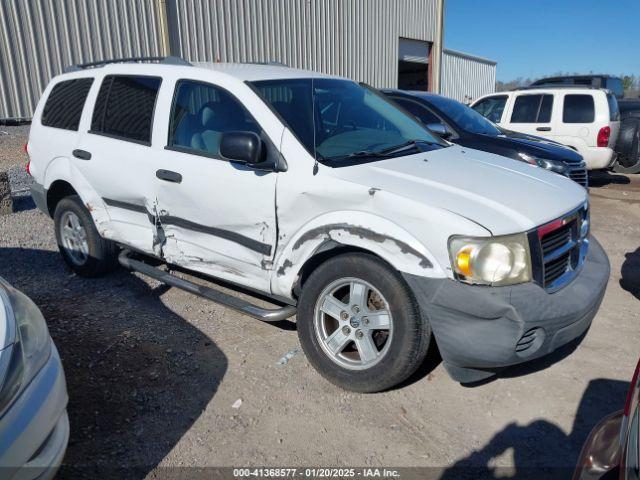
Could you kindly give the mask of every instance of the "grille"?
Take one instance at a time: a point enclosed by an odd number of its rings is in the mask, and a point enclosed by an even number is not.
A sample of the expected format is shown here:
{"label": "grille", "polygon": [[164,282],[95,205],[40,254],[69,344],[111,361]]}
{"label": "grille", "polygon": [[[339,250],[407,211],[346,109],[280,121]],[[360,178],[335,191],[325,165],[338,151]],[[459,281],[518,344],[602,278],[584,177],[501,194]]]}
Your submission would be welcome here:
{"label": "grille", "polygon": [[559,288],[570,281],[578,268],[582,263],[586,254],[588,229],[588,209],[584,207],[578,210],[539,228],[538,233],[542,263],[541,282],[546,289],[553,290]]}
{"label": "grille", "polygon": [[565,225],[549,233],[542,237],[541,242],[543,256],[546,256],[550,254],[554,251],[562,247],[571,241],[571,229],[569,225]]}
{"label": "grille", "polygon": [[568,177],[586,188],[588,185],[588,176],[585,162],[578,163],[580,164],[575,164],[565,163],[568,169]]}

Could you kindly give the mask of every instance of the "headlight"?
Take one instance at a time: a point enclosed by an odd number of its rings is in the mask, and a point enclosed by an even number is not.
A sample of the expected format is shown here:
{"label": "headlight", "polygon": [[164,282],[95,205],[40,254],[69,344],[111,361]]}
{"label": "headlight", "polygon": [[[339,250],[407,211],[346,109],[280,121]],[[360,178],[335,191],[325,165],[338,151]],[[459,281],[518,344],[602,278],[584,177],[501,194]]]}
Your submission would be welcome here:
{"label": "headlight", "polygon": [[[7,320],[16,322],[16,336],[13,348],[13,356],[5,378],[12,378],[15,385],[16,381],[19,386],[26,386],[41,369],[47,361],[51,352],[51,341],[45,320],[37,306],[25,295],[12,287],[0,278],[0,294],[9,314]],[[5,400],[8,393],[5,389],[5,384],[0,392],[0,405]]]}
{"label": "headlight", "polygon": [[453,270],[457,279],[467,283],[497,286],[508,285],[531,281],[531,257],[526,233],[506,236],[475,238],[454,236],[449,239],[449,250]]}
{"label": "headlight", "polygon": [[567,168],[564,162],[551,160],[537,157],[529,155],[525,153],[518,153],[518,156],[524,161],[535,166],[561,174],[565,174],[567,169]]}

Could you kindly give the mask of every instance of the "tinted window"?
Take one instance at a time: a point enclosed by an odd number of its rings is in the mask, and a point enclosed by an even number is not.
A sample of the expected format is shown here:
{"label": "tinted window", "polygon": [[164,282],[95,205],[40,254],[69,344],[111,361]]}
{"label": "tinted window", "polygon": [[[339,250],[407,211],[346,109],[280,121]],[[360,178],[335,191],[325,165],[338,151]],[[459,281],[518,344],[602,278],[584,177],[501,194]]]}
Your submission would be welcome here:
{"label": "tinted window", "polygon": [[611,78],[607,78],[605,88],[606,88],[612,91],[616,97],[621,98],[624,96],[624,91],[623,84],[621,79],[616,77]]}
{"label": "tinted window", "polygon": [[409,112],[418,118],[422,123],[426,125],[434,123],[443,123],[438,117],[423,106],[409,99],[404,98],[392,97],[396,102]]}
{"label": "tinted window", "polygon": [[255,121],[237,99],[223,89],[207,84],[184,80],[177,84],[172,110],[168,146],[192,150],[214,156],[218,156],[222,133],[234,131],[251,131],[259,134],[261,130]]}
{"label": "tinted window", "polygon": [[590,123],[594,121],[595,117],[595,110],[593,96],[591,95],[570,94],[565,96],[564,100],[563,123]]}
{"label": "tinted window", "polygon": [[494,136],[502,133],[496,126],[473,109],[457,101],[440,96],[433,96],[428,99],[433,105],[453,121],[454,126],[467,132],[478,134],[490,135]]}
{"label": "tinted window", "polygon": [[136,76],[119,76],[111,75],[105,77],[101,86],[93,113],[91,129],[91,133],[100,133],[145,144],[150,144],[154,109],[158,91],[162,80],[156,77]]}
{"label": "tinted window", "polygon": [[496,96],[484,99],[473,105],[473,109],[494,123],[500,123],[508,96]]}
{"label": "tinted window", "polygon": [[51,127],[77,131],[86,98],[93,82],[93,78],[84,78],[60,82],[53,87],[45,104],[42,115],[41,122],[43,125]]}
{"label": "tinted window", "polygon": [[617,100],[614,94],[607,94],[607,100],[609,109],[610,117],[610,121],[620,121],[620,112]]}
{"label": "tinted window", "polygon": [[265,102],[275,110],[310,153],[335,166],[348,165],[350,161],[370,161],[381,156],[382,151],[412,142],[421,142],[435,148],[447,145],[432,134],[413,117],[407,114],[384,96],[371,89],[351,81],[324,79],[291,79],[253,82],[254,86]]}
{"label": "tinted window", "polygon": [[520,95],[515,99],[514,108],[511,117],[511,123],[546,123],[550,122],[553,102],[553,95]]}
{"label": "tinted window", "polygon": [[553,103],[553,95],[543,95],[542,101],[540,106],[540,110],[538,114],[537,123],[549,123],[551,120],[552,111]]}

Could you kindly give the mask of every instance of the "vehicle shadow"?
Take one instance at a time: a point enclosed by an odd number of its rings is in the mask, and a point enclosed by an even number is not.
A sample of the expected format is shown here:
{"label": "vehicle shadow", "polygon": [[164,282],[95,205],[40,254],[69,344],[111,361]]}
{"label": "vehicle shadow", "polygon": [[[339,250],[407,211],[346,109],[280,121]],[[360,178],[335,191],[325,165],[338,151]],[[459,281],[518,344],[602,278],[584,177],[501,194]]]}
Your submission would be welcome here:
{"label": "vehicle shadow", "polygon": [[[509,478],[526,479],[565,480],[570,478],[577,462],[582,446],[593,427],[606,415],[623,408],[629,382],[607,379],[596,379],[589,382],[577,409],[571,432],[567,434],[557,425],[543,419],[536,420],[527,425],[510,424],[494,436],[483,448],[460,460],[443,472],[439,480],[478,479],[505,479]],[[507,467],[497,466],[496,458],[511,453],[514,465]],[[554,392],[550,391],[548,395],[553,396]]]}
{"label": "vehicle shadow", "polygon": [[620,286],[640,300],[640,247],[636,250],[625,254],[625,260],[622,265],[621,272]]}
{"label": "vehicle shadow", "polygon": [[588,172],[589,176],[589,188],[595,188],[602,187],[611,184],[615,184],[622,185],[631,183],[631,180],[627,176],[619,174],[604,170],[593,170]]}
{"label": "vehicle shadow", "polygon": [[121,270],[101,279],[78,278],[66,268],[57,252],[32,249],[0,248],[0,275],[33,299],[43,312],[64,365],[69,395],[68,411],[71,427],[70,442],[58,478],[143,478],[161,462],[190,428],[211,401],[227,369],[227,358],[211,339],[163,304],[160,296],[168,289],[164,286],[151,287],[135,275]]}

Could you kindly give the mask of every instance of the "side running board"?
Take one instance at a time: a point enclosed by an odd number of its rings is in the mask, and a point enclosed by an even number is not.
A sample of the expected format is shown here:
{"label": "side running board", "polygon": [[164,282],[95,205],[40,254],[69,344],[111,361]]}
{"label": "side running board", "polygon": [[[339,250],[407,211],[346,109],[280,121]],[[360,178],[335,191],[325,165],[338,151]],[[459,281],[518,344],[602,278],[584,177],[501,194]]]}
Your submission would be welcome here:
{"label": "side running board", "polygon": [[118,260],[121,265],[128,269],[136,271],[169,285],[203,297],[238,311],[261,321],[272,322],[280,321],[288,318],[296,314],[296,307],[289,305],[274,309],[265,309],[252,304],[247,301],[222,292],[209,287],[200,285],[180,278],[174,275],[151,266],[141,261],[131,258],[129,250],[123,250],[120,254]]}

